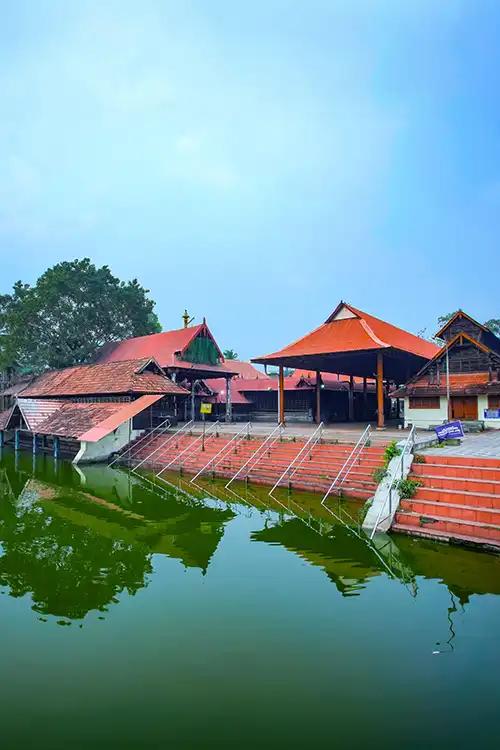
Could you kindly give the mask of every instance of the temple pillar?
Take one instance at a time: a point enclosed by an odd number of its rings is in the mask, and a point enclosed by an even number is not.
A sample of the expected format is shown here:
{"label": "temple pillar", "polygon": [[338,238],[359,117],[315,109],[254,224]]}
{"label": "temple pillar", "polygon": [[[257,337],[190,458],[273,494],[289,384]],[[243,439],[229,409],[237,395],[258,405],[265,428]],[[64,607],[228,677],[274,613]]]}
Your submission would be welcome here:
{"label": "temple pillar", "polygon": [[226,408],[225,419],[226,423],[232,422],[232,406],[231,389],[230,384],[231,386],[231,378],[226,378]]}
{"label": "temple pillar", "polygon": [[33,454],[36,454],[37,452],[37,438],[36,433],[33,433],[32,438],[32,450]]}
{"label": "temple pillar", "polygon": [[15,431],[15,451],[18,451],[20,448],[20,432],[19,428],[16,428]]}
{"label": "temple pillar", "polygon": [[376,380],[377,394],[377,429],[385,429],[384,404],[383,359],[383,354],[380,350],[377,354],[377,376]]}
{"label": "temple pillar", "polygon": [[316,418],[315,420],[318,425],[321,421],[321,375],[320,371],[316,371]]}
{"label": "temple pillar", "polygon": [[348,402],[348,421],[354,421],[354,382],[352,374],[349,381]]}
{"label": "temple pillar", "polygon": [[53,441],[53,457],[57,460],[60,456],[60,438],[56,436],[54,436]]}
{"label": "temple pillar", "polygon": [[2,430],[0,430],[0,450],[3,449],[4,445],[4,431]]}
{"label": "temple pillar", "polygon": [[195,385],[197,381],[193,381],[192,383],[191,390],[191,421],[195,421]]}
{"label": "temple pillar", "polygon": [[284,390],[284,368],[281,364],[279,367],[278,386],[278,423],[285,423],[285,413]]}
{"label": "temple pillar", "polygon": [[364,419],[368,419],[368,402],[367,381],[367,377],[363,378],[363,415]]}

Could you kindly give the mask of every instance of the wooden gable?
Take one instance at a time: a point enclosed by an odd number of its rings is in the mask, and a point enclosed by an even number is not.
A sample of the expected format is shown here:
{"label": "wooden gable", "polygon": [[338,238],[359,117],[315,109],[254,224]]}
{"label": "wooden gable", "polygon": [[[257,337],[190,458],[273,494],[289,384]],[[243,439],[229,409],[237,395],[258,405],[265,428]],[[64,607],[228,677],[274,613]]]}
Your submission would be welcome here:
{"label": "wooden gable", "polygon": [[461,310],[459,310],[453,315],[437,333],[435,337],[444,339],[447,343],[455,338],[457,334],[464,333],[471,337],[477,341],[482,342],[485,333],[488,333],[488,329]]}
{"label": "wooden gable", "polygon": [[500,354],[492,350],[487,346],[476,340],[464,332],[456,334],[446,345],[420,372],[414,379],[420,382],[424,381],[429,385],[439,385],[445,382],[446,374],[446,353],[448,353],[448,363],[450,375],[481,373],[487,374],[487,381],[498,380],[500,373]]}

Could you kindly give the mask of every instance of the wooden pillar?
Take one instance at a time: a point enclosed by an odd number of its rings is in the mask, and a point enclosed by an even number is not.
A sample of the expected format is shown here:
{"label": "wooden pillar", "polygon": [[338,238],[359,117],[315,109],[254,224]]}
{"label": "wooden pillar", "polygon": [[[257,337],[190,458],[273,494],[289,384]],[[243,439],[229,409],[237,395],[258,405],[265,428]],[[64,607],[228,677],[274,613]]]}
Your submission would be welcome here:
{"label": "wooden pillar", "polygon": [[321,376],[320,371],[316,371],[316,422],[318,425],[321,421]]}
{"label": "wooden pillar", "polygon": [[383,371],[383,354],[380,350],[377,354],[377,404],[378,415],[377,424],[377,429],[384,429],[385,425],[384,410],[384,394]]}
{"label": "wooden pillar", "polygon": [[60,456],[60,439],[58,436],[54,436],[53,441],[53,457],[57,460]]}
{"label": "wooden pillar", "polygon": [[0,451],[4,446],[4,431],[2,430],[0,430]]}
{"label": "wooden pillar", "polygon": [[15,451],[18,451],[20,448],[20,431],[17,427],[15,430]]}
{"label": "wooden pillar", "polygon": [[37,438],[36,433],[33,433],[32,438],[32,450],[33,454],[36,454],[37,452]]}
{"label": "wooden pillar", "polygon": [[348,421],[354,421],[354,382],[352,374],[349,381],[348,402]]}
{"label": "wooden pillar", "polygon": [[195,421],[195,385],[197,381],[192,381],[191,392],[191,421]]}
{"label": "wooden pillar", "polygon": [[226,423],[232,422],[232,410],[231,389],[230,385],[231,383],[231,378],[226,378],[226,408],[225,419]]}
{"label": "wooden pillar", "polygon": [[367,377],[363,378],[363,417],[364,419],[368,419],[368,402],[367,381]]}
{"label": "wooden pillar", "polygon": [[284,389],[284,368],[281,364],[279,367],[278,398],[278,423],[285,423],[285,412]]}

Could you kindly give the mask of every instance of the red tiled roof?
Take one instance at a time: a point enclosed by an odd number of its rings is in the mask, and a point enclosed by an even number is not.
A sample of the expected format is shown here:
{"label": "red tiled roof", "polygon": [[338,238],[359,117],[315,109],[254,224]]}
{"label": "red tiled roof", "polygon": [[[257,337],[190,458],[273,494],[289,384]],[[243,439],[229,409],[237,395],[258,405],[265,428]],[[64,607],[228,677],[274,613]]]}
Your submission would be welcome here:
{"label": "red tiled roof", "polygon": [[235,372],[238,378],[243,378],[250,379],[254,378],[259,379],[267,379],[268,377],[265,373],[255,367],[249,362],[237,360],[226,360],[223,365],[224,368],[231,372]]}
{"label": "red tiled roof", "polygon": [[[199,369],[219,373],[223,371],[234,372],[230,365],[225,366],[223,355],[205,322],[198,325],[124,340],[119,342],[112,342],[105,344],[97,354],[96,361],[100,363],[112,362],[143,358],[154,358],[162,368],[174,367],[185,369]],[[218,365],[205,365],[188,362],[179,358],[197,335],[204,331],[212,340],[219,353],[222,364]]]}
{"label": "red tiled roof", "polygon": [[[276,352],[253,360],[261,362],[287,357],[294,357],[392,348],[416,355],[429,360],[440,350],[437,346],[417,336],[344,303],[340,304],[325,323],[305,336]],[[336,317],[344,308],[349,316]]]}
{"label": "red tiled roof", "polygon": [[187,395],[187,391],[173,383],[168,377],[161,373],[157,365],[157,372],[145,370],[151,363],[151,359],[142,359],[72,367],[61,370],[52,371],[42,374],[19,394],[22,398],[33,397],[49,397],[124,394],[132,393],[141,394],[150,394]]}
{"label": "red tiled roof", "polygon": [[19,398],[17,402],[23,418],[29,430],[33,431],[37,431],[39,425],[49,418],[53,414],[58,411],[65,402],[60,400],[45,399]]}
{"label": "red tiled roof", "polygon": [[[207,385],[214,393],[214,401],[217,403],[226,404],[226,379],[224,378],[207,380]],[[237,378],[230,381],[231,397],[232,404],[251,404],[250,400],[239,390],[241,382],[243,382],[241,378]]]}
{"label": "red tiled roof", "polygon": [[[91,442],[96,442],[114,430],[119,426],[163,397],[161,394],[143,396],[131,402],[72,402],[68,401],[60,402],[58,408],[53,411],[31,428],[39,434],[47,434]],[[48,402],[42,399],[31,399],[33,412],[37,406],[42,414]],[[22,403],[20,399],[20,405],[23,409]]]}
{"label": "red tiled roof", "polygon": [[8,423],[13,410],[13,407],[11,407],[6,410],[0,412],[0,430],[2,430],[6,429]]}

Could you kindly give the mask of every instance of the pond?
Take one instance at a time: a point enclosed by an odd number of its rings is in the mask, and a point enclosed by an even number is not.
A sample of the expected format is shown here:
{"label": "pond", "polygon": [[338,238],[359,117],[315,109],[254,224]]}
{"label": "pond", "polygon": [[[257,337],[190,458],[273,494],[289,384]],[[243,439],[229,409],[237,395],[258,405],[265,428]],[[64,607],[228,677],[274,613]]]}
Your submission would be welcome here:
{"label": "pond", "polygon": [[379,748],[490,747],[498,733],[500,654],[500,558],[490,554],[394,535],[371,545],[356,527],[360,505],[342,499],[325,511],[315,496],[282,492],[271,502],[265,489],[239,487],[232,493],[210,482],[195,486],[172,476],[161,488],[127,471],[103,466],[76,467],[48,457],[5,451],[0,461],[0,713],[2,748],[173,748]]}

